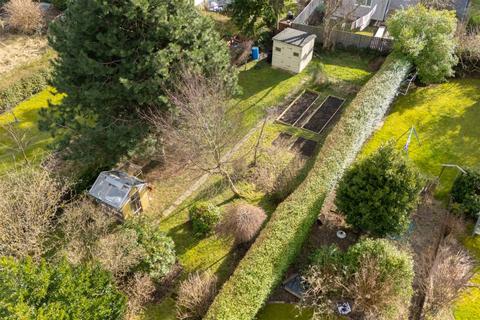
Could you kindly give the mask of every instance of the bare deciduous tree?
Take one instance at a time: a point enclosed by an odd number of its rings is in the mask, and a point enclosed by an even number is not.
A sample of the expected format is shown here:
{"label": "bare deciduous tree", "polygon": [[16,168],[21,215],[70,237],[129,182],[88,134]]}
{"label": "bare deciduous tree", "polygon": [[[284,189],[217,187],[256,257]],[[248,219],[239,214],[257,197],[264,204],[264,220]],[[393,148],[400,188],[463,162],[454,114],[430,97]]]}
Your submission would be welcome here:
{"label": "bare deciduous tree", "polygon": [[9,143],[0,143],[2,145],[8,149],[16,153],[20,153],[27,164],[30,164],[30,161],[27,155],[27,149],[30,144],[27,133],[21,129],[17,126],[15,122],[10,122],[6,124],[0,124],[0,129],[3,129],[7,134],[10,139]]}
{"label": "bare deciduous tree", "polygon": [[339,28],[343,24],[347,21],[352,19],[352,14],[356,11],[360,4],[358,4],[354,1],[350,0],[325,0],[323,4],[323,48],[327,50],[332,50],[335,46],[335,42],[333,38],[333,34],[334,30]]}
{"label": "bare deciduous tree", "polygon": [[238,135],[239,122],[235,115],[235,111],[228,106],[229,96],[222,80],[215,77],[207,78],[195,72],[183,69],[174,89],[168,93],[170,100],[176,109],[168,113],[152,111],[144,116],[156,129],[162,140],[165,147],[165,153],[167,160],[191,166],[205,172],[222,175],[227,181],[235,195],[240,195],[229,173],[227,152],[233,145]]}
{"label": "bare deciduous tree", "polygon": [[48,251],[52,243],[51,236],[55,226],[54,217],[61,206],[63,197],[67,191],[68,185],[57,180],[48,172],[42,169],[27,166],[21,169],[14,170],[0,177],[0,255],[22,258],[29,256],[36,260],[40,259],[44,253]]}

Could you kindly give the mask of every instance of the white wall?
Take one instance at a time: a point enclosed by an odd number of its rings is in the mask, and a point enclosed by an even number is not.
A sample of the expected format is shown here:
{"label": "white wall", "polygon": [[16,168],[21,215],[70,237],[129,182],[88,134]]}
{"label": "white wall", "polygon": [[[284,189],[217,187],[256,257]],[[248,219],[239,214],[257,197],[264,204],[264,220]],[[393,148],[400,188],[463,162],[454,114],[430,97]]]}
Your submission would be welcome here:
{"label": "white wall", "polygon": [[[313,40],[309,43],[303,47],[294,46],[274,39],[273,47],[272,66],[275,68],[283,69],[284,70],[295,73],[300,73],[308,64],[311,61],[313,54],[314,41]],[[278,47],[281,51],[277,51]]]}
{"label": "white wall", "polygon": [[197,6],[202,5],[206,2],[203,0],[194,0],[194,5]]}
{"label": "white wall", "polygon": [[306,45],[302,48],[302,52],[300,66],[300,72],[305,68],[306,68],[308,64],[309,64],[313,57],[314,45],[315,41],[313,40]]}

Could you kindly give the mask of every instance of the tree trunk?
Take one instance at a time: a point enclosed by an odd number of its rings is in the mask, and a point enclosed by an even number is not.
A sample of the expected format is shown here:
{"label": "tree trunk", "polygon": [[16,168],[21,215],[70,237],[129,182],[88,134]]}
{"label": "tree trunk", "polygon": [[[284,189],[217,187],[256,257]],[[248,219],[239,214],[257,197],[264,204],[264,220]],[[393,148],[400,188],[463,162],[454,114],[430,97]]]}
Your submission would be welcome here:
{"label": "tree trunk", "polygon": [[268,119],[267,115],[264,119],[257,141],[254,152],[254,157],[253,166],[256,166],[257,164],[258,155],[258,151],[260,147],[262,138],[263,138],[264,130]]}
{"label": "tree trunk", "polygon": [[230,175],[226,170],[221,167],[219,167],[219,171],[222,176],[226,179],[232,192],[237,196],[242,198],[242,196],[239,191],[236,187]]}

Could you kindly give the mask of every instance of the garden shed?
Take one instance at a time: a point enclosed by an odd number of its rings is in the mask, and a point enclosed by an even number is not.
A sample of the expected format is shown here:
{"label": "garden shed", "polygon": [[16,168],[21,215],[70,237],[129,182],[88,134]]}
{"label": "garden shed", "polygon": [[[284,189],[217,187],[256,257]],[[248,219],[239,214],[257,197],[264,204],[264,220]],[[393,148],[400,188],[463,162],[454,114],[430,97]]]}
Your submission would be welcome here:
{"label": "garden shed", "polygon": [[313,56],[314,45],[316,36],[302,31],[290,28],[287,28],[274,37],[273,38],[273,50],[272,65],[273,67],[289,71],[295,73],[300,73],[308,64],[311,60]]}
{"label": "garden shed", "polygon": [[124,218],[141,213],[148,204],[148,191],[149,189],[147,183],[135,177],[128,175],[121,171],[113,170],[111,171],[105,171],[100,173],[95,182],[89,191],[89,195],[96,199],[99,202],[108,206],[118,213]]}

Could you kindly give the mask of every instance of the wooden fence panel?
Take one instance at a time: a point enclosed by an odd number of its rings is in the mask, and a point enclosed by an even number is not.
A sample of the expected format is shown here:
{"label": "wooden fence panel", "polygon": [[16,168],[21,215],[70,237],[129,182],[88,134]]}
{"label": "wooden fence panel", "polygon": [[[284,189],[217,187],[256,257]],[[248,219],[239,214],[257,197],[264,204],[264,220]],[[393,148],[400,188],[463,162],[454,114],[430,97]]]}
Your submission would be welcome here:
{"label": "wooden fence panel", "polygon": [[[345,47],[349,47],[353,46],[359,48],[365,49],[367,48],[381,52],[386,53],[390,52],[393,46],[393,39],[383,38],[376,38],[372,36],[368,35],[356,34],[351,32],[338,30],[333,30],[332,38],[337,46],[339,44]],[[292,27],[294,28],[317,36],[316,43],[323,43],[323,28],[320,26],[311,26],[306,24],[293,22]]]}

